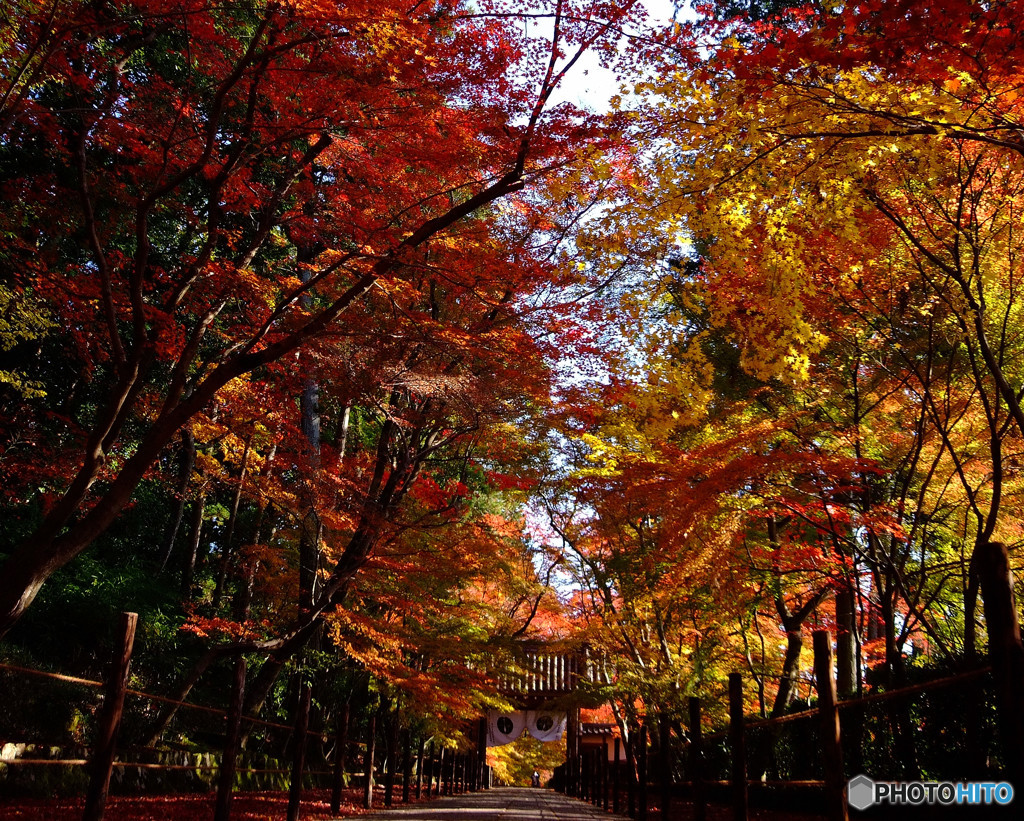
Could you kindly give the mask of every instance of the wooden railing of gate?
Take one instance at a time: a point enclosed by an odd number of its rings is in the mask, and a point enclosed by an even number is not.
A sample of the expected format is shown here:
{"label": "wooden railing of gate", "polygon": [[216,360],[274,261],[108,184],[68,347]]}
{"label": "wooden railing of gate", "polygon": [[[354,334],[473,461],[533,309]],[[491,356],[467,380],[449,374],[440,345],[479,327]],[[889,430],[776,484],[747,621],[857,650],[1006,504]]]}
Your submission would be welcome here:
{"label": "wooden railing of gate", "polygon": [[499,675],[499,691],[506,696],[530,696],[532,700],[539,701],[558,698],[576,691],[581,681],[596,681],[596,662],[592,659],[588,647],[566,650],[557,646],[536,644],[524,646],[518,661],[519,669]]}

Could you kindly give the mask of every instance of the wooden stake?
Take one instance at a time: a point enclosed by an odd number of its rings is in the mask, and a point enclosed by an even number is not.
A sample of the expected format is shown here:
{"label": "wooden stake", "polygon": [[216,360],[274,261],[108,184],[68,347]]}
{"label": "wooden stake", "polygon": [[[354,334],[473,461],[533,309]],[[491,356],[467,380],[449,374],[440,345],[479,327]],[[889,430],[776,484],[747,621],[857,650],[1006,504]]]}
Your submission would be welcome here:
{"label": "wooden stake", "polygon": [[240,744],[241,727],[246,677],[246,660],[240,654],[235,663],[233,686],[227,722],[225,743],[219,775],[218,791],[216,800],[214,821],[229,821],[236,771],[236,761]]}
{"label": "wooden stake", "polygon": [[671,731],[669,716],[664,714],[659,717],[659,745],[661,777],[661,796],[662,800],[661,817],[665,821],[670,821],[671,817],[670,812],[672,785]]}
{"label": "wooden stake", "polygon": [[311,687],[307,684],[303,684],[300,691],[300,698],[295,727],[295,748],[292,768],[287,815],[287,821],[298,821],[300,810],[302,783],[304,768],[307,737],[311,704]]}
{"label": "wooden stake", "polygon": [[742,676],[738,673],[731,673],[729,677],[730,733],[732,764],[732,784],[734,817],[735,821],[748,821],[749,810],[746,759]]}
{"label": "wooden stake", "polygon": [[620,766],[621,738],[617,736],[614,739],[614,765],[612,773],[613,802],[612,809],[613,813],[618,814],[620,809]]}
{"label": "wooden stake", "polygon": [[631,733],[627,740],[627,762],[629,765],[627,783],[627,813],[630,818],[636,818],[636,796],[639,764],[636,752],[638,731],[635,733]]}
{"label": "wooden stake", "polygon": [[485,789],[487,786],[486,780],[487,742],[487,719],[485,717],[480,719],[478,726],[477,751],[479,766],[478,770],[477,785],[477,789]]}
{"label": "wooden stake", "polygon": [[365,764],[366,778],[364,788],[364,799],[363,804],[365,809],[371,809],[373,805],[374,772],[374,765],[376,742],[376,724],[377,716],[375,711],[370,717],[367,733]]}
{"label": "wooden stake", "polygon": [[814,666],[818,696],[818,708],[821,719],[822,747],[826,787],[827,815],[831,821],[848,821],[848,814],[845,787],[836,683],[833,672],[832,649],[832,638],[828,630],[816,630],[813,634]]}
{"label": "wooden stake", "polygon": [[701,701],[699,697],[689,697],[690,744],[689,755],[689,768],[690,772],[694,806],[694,821],[706,821],[707,815],[706,797],[703,779],[703,759],[702,736]]}
{"label": "wooden stake", "polygon": [[427,760],[427,765],[428,769],[427,774],[427,787],[426,794],[429,799],[432,794],[432,786],[434,781],[435,771],[435,749],[434,741],[430,740]]}
{"label": "wooden stake", "polygon": [[120,617],[116,642],[113,655],[111,669],[107,681],[96,745],[91,763],[92,772],[83,815],[83,821],[101,821],[109,790],[110,779],[116,752],[116,744],[122,716],[138,617],[137,613],[123,612]]}
{"label": "wooden stake", "polygon": [[608,811],[608,738],[601,738],[601,805],[605,813]]}
{"label": "wooden stake", "polygon": [[1021,702],[1021,689],[1024,678],[1024,646],[1021,635],[1013,574],[1010,566],[1007,547],[998,541],[976,546],[972,563],[978,575],[982,596],[989,641],[989,651],[995,683],[1000,733],[1003,743],[1007,779],[1015,785],[1024,784],[1024,706]]}
{"label": "wooden stake", "polygon": [[648,813],[648,727],[645,719],[640,731],[640,740],[638,754],[638,777],[639,785],[638,816],[639,821],[646,821]]}
{"label": "wooden stake", "polygon": [[346,701],[342,706],[338,714],[336,732],[336,756],[333,769],[333,778],[331,808],[331,814],[336,816],[340,814],[341,801],[345,778],[345,760],[348,744],[348,733],[350,717],[350,702]]}
{"label": "wooden stake", "polygon": [[412,771],[412,748],[411,731],[407,728],[403,730],[402,738],[403,756],[403,768],[402,803],[409,803],[410,799],[410,794]]}
{"label": "wooden stake", "polygon": [[446,750],[442,745],[438,752],[436,776],[435,795],[445,795],[446,773]]}
{"label": "wooden stake", "polygon": [[416,798],[420,799],[422,796],[426,739],[421,737],[419,741],[416,769]]}
{"label": "wooden stake", "polygon": [[396,776],[399,734],[397,707],[391,711],[387,727],[387,738],[384,806],[388,808],[393,807],[394,788]]}
{"label": "wooden stake", "polygon": [[579,722],[578,721],[578,708],[570,707],[568,714],[566,741],[566,795],[574,796],[578,795],[577,761],[579,748],[578,741]]}

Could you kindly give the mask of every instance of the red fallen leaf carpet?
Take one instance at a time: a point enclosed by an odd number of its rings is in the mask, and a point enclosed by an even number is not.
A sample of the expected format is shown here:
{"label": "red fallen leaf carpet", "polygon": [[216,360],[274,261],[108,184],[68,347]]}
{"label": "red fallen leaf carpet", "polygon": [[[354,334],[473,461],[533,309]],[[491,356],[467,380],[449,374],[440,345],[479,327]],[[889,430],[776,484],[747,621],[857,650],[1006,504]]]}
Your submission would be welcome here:
{"label": "red fallen leaf carpet", "polygon": [[[215,793],[150,796],[110,796],[106,806],[104,821],[212,821],[214,813]],[[76,821],[81,818],[85,799],[80,798],[0,800],[0,818],[4,821]],[[285,818],[288,804],[288,792],[269,791],[265,792],[235,792],[231,807],[231,821],[279,821]],[[302,821],[321,821],[332,818],[362,815],[362,790],[351,789],[344,792],[340,815],[330,813],[330,790],[303,791],[301,814]],[[375,795],[374,807],[383,806],[383,790]]]}

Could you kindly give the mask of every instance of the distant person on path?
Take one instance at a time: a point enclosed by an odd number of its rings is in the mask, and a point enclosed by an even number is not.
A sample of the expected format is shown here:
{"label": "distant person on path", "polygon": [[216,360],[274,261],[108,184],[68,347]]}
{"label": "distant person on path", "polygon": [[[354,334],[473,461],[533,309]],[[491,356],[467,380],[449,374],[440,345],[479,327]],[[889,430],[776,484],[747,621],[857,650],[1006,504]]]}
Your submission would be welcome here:
{"label": "distant person on path", "polygon": [[539,772],[535,770],[532,775],[531,784],[532,787],[540,787],[540,776]]}

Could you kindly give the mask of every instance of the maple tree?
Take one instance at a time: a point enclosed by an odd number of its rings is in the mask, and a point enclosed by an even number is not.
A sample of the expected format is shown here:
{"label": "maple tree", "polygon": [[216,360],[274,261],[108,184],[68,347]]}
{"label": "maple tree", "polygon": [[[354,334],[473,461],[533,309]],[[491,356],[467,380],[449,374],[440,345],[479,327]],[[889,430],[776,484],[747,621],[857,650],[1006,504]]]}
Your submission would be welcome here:
{"label": "maple tree", "polygon": [[[582,413],[574,448],[605,467],[607,486],[596,495],[634,500],[665,529],[658,551],[663,562],[677,561],[700,526],[730,511],[745,513],[736,530],[754,552],[718,551],[722,579],[747,566],[753,612],[775,597],[781,633],[806,603],[838,629],[842,689],[856,689],[861,653],[881,653],[888,682],[904,676],[908,644],[929,648],[952,665],[973,663],[977,565],[996,540],[1019,543],[1018,455],[1022,432],[1019,324],[1020,40],[1015,34],[1016,3],[936,5],[913,1],[837,7],[758,4],[740,18],[723,5],[700,7],[697,22],[676,27],[676,50],[665,57],[656,79],[640,81],[621,107],[651,146],[613,170],[619,200],[579,249],[587,263],[608,271],[631,267],[642,285],[614,305],[640,342],[604,375],[606,412]],[[987,613],[992,652],[999,658],[998,617]],[[813,556],[818,581],[795,572]]]}
{"label": "maple tree", "polygon": [[[976,665],[983,623],[1003,682],[1020,683],[1024,659],[1004,586],[980,591],[985,567],[1021,542],[1024,375],[1020,290],[1022,162],[1020,2],[869,1],[858,5],[713,2],[661,39],[621,40],[633,10],[596,3],[357,5],[307,0],[265,5],[142,0],[117,6],[60,0],[21,0],[4,34],[0,73],[0,187],[17,207],[0,216],[0,376],[5,508],[13,513],[0,592],[9,629],[45,581],[92,544],[128,555],[155,532],[146,560],[180,581],[188,640],[201,639],[191,670],[174,669],[180,697],[224,654],[250,651],[266,659],[248,696],[253,710],[310,643],[325,654],[347,697],[365,688],[364,718],[381,713],[392,745],[401,712],[451,742],[450,725],[498,702],[492,664],[513,663],[517,639],[545,633],[588,643],[626,746],[650,720],[681,734],[685,695],[710,695],[709,713],[724,716],[725,672],[745,668],[755,681],[748,705],[763,716],[785,713],[806,679],[805,634],[812,624],[835,631],[840,692],[904,683],[917,663],[955,670]],[[607,120],[550,99],[564,74],[591,48],[632,82]],[[893,706],[887,716],[907,777],[920,776],[909,712]],[[754,765],[767,773],[771,750],[757,748]]]}
{"label": "maple tree", "polygon": [[545,198],[524,191],[575,161],[581,139],[601,141],[595,120],[568,105],[545,109],[552,91],[583,50],[593,48],[618,58],[613,46],[630,5],[596,17],[562,3],[538,13],[555,25],[550,38],[523,36],[515,18],[499,7],[472,12],[458,5],[419,4],[413,8],[301,2],[277,4],[131,3],[114,7],[57,1],[16,3],[6,26],[1,115],[4,196],[25,204],[4,217],[6,288],[17,325],[8,333],[6,383],[33,387],[7,404],[7,498],[39,514],[4,564],[2,630],[14,623],[48,577],[112,525],[173,440],[228,397],[257,406],[284,385],[295,352],[302,369],[326,371],[390,352],[393,395],[379,407],[383,420],[377,459],[347,553],[307,610],[307,623],[329,603],[371,551],[380,514],[416,475],[423,458],[449,434],[416,378],[396,383],[393,374],[436,366],[436,379],[473,380],[475,354],[531,355],[532,343],[516,317],[530,294],[556,283],[528,238],[536,235]]}

